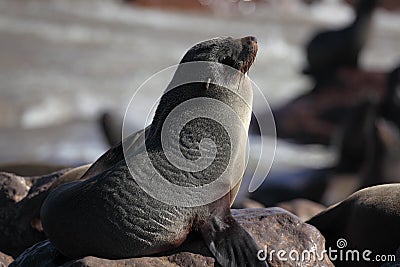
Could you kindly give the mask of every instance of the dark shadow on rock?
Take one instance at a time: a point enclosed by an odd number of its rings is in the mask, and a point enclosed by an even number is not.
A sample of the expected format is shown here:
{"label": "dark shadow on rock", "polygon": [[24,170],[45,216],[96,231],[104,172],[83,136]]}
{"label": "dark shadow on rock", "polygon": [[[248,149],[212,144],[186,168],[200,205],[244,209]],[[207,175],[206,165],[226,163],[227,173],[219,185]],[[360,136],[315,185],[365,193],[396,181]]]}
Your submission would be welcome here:
{"label": "dark shadow on rock", "polygon": [[48,193],[48,188],[69,169],[65,169],[44,176],[26,177],[21,177],[13,174],[5,173],[0,173],[0,232],[1,236],[0,241],[0,251],[15,257],[34,244],[43,240],[46,238],[43,232],[40,220],[40,212],[41,206]]}

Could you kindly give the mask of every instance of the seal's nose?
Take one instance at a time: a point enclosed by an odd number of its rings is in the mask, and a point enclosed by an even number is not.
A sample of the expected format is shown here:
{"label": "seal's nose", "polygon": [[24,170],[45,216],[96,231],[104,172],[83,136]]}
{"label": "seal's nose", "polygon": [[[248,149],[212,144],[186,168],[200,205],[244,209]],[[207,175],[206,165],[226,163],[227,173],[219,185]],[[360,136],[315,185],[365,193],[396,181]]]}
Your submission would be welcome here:
{"label": "seal's nose", "polygon": [[243,73],[246,73],[254,62],[258,50],[258,46],[256,37],[252,36],[248,36],[240,39],[242,46],[241,52],[239,56],[239,59],[241,63],[240,71]]}
{"label": "seal's nose", "polygon": [[246,36],[248,37],[243,37],[242,39],[242,43],[245,44],[249,45],[256,44],[257,44],[257,38],[253,36]]}

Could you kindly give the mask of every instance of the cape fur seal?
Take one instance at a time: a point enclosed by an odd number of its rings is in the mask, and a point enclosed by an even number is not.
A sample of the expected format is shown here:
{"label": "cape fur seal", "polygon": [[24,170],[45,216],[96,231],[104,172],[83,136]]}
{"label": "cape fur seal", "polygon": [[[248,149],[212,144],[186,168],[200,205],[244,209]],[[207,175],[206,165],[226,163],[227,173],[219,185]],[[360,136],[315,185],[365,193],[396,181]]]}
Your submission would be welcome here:
{"label": "cape fur seal", "polygon": [[[341,202],[332,206],[306,222],[316,227],[322,233],[326,240],[326,248],[338,249],[337,242],[341,239],[346,239],[346,246],[342,250],[346,251],[357,249],[361,259],[359,262],[348,260],[339,261],[339,259],[334,262],[335,266],[379,266],[374,257],[377,255],[394,255],[400,243],[400,233],[399,229],[400,221],[400,184],[386,184],[363,189],[353,194]],[[369,249],[372,253],[368,255],[371,260],[370,262],[361,260],[362,252]]]}
{"label": "cape fur seal", "polygon": [[[83,176],[81,180],[62,185],[52,191],[42,206],[41,217],[44,230],[54,246],[64,255],[73,258],[83,257],[88,255],[112,259],[135,257],[165,252],[182,244],[189,232],[200,232],[205,243],[221,266],[269,266],[257,259],[258,248],[251,236],[235,221],[230,212],[230,207],[235,197],[240,183],[226,185],[227,193],[211,203],[192,207],[171,205],[153,198],[138,185],[140,175],[149,180],[153,178],[145,176],[149,170],[141,161],[146,152],[157,172],[172,184],[188,188],[196,188],[215,181],[232,160],[234,169],[229,171],[233,174],[229,179],[240,181],[243,174],[247,139],[247,133],[238,140],[239,150],[231,150],[232,144],[223,126],[216,121],[201,116],[188,122],[179,133],[179,149],[184,156],[194,161],[199,157],[203,138],[213,139],[216,147],[214,161],[202,171],[192,172],[179,169],[170,163],[162,146],[162,127],[174,109],[188,101],[199,98],[218,100],[231,108],[238,116],[247,130],[250,123],[252,94],[251,85],[241,82],[254,60],[258,49],[256,37],[245,37],[240,39],[224,38],[217,38],[197,44],[185,54],[171,82],[177,77],[183,63],[192,62],[204,62],[221,63],[237,70],[234,75],[228,76],[224,70],[218,67],[211,67],[203,72],[183,73],[183,75],[211,75],[235,88],[234,92],[222,86],[207,82],[195,82],[174,86],[163,94],[152,122],[150,126],[130,136],[123,142],[128,143],[130,151],[129,156],[124,158],[123,144],[113,147],[96,161]],[[138,141],[141,137],[145,137],[144,144]],[[133,170],[128,168],[133,162]]]}
{"label": "cape fur seal", "polygon": [[315,78],[317,83],[322,82],[326,79],[331,79],[333,73],[340,67],[350,67],[354,68],[358,67],[358,60],[360,52],[366,41],[368,36],[372,14],[379,1],[380,0],[358,0],[358,3],[356,7],[356,15],[354,21],[348,26],[342,29],[336,30],[330,30],[317,33],[306,46],[306,51],[308,63],[308,68],[303,72],[306,74],[310,74]]}

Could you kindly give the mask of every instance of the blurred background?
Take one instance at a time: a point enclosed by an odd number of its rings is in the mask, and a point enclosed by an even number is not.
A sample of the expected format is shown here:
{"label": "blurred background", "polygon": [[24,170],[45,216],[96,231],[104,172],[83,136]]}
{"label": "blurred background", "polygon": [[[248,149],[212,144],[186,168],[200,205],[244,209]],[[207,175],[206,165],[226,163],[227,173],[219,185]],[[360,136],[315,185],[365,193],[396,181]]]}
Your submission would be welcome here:
{"label": "blurred background", "polygon": [[[393,72],[400,62],[400,2],[393,0],[356,0],[352,1],[336,0],[146,0],[127,1],[106,0],[0,0],[0,169],[27,175],[34,175],[65,166],[75,166],[96,160],[115,140],[119,133],[124,112],[134,91],[151,75],[169,66],[177,64],[187,49],[197,42],[219,36],[241,37],[251,35],[258,37],[259,51],[256,61],[249,74],[252,79],[261,89],[273,110],[277,126],[278,140],[275,160],[266,183],[252,195],[242,194],[238,201],[249,198],[268,206],[291,199],[304,198],[329,204],[360,187],[385,182],[388,175],[394,182],[398,178],[396,169],[398,152],[396,104],[391,100],[396,93],[398,72]],[[343,47],[357,46],[358,61],[348,64],[346,52],[341,54],[334,49],[343,41],[351,42]],[[316,45],[310,45],[315,35],[332,29],[345,30],[343,34],[315,41]],[[332,63],[329,58],[319,58],[313,71],[314,51],[345,60]],[[144,119],[139,114],[137,120],[132,122],[132,130],[143,128]],[[356,16],[362,17],[360,24],[349,33],[346,29],[354,24]],[[144,98],[141,102],[144,108],[154,104]],[[251,133],[257,136],[257,125],[253,123]],[[359,10],[361,1],[371,6]]]}

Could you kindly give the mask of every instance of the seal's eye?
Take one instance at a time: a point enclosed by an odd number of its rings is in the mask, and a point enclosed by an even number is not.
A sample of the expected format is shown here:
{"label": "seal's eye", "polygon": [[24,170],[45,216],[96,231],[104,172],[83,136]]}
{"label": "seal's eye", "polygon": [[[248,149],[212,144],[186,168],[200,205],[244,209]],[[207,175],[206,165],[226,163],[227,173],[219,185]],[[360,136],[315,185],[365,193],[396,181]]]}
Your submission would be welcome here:
{"label": "seal's eye", "polygon": [[224,57],[221,61],[220,59],[220,63],[224,64],[225,65],[232,66],[230,67],[235,67],[236,65],[236,61],[230,57],[228,56],[226,57]]}

